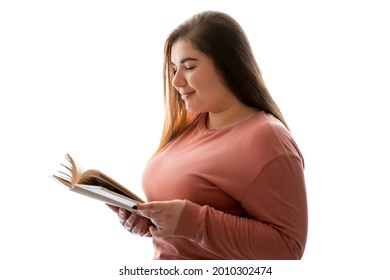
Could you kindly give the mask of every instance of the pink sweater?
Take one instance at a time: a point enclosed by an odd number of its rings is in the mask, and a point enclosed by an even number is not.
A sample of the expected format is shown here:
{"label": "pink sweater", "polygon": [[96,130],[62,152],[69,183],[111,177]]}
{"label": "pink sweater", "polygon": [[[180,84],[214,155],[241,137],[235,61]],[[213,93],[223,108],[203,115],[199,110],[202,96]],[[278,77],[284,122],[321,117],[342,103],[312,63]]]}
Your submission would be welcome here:
{"label": "pink sweater", "polygon": [[185,205],[174,236],[163,238],[152,237],[155,248],[155,259],[300,259],[304,251],[307,233],[307,207],[303,158],[289,131],[274,116],[260,112],[255,116],[240,123],[224,129],[207,129],[205,124],[206,114],[150,161],[145,169],[143,179],[143,188],[148,201],[160,201],[178,199],[185,199]]}

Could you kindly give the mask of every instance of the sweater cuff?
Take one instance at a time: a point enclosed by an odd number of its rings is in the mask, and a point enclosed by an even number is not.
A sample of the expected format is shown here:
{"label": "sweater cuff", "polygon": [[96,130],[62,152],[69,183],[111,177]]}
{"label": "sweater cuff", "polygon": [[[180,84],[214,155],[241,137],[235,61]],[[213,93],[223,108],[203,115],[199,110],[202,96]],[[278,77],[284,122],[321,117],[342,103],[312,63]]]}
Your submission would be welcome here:
{"label": "sweater cuff", "polygon": [[199,205],[185,199],[185,204],[178,222],[177,227],[174,234],[175,236],[187,238],[193,240],[197,239],[201,233],[201,223],[203,214],[202,213],[202,207]]}

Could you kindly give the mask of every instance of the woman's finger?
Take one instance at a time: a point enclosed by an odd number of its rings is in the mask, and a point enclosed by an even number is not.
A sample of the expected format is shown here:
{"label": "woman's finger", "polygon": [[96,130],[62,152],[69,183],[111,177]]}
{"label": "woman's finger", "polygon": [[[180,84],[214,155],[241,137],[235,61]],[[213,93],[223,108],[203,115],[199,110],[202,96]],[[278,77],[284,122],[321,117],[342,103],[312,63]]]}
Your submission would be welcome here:
{"label": "woman's finger", "polygon": [[135,226],[134,226],[136,223],[137,215],[135,214],[130,214],[130,215],[126,220],[124,223],[124,227],[129,231],[133,233],[137,234],[139,233],[135,233],[133,230]]}
{"label": "woman's finger", "polygon": [[138,204],[137,207],[138,212],[143,216],[149,218],[153,220],[161,219],[163,216],[166,203],[162,202],[150,202],[148,203]]}
{"label": "woman's finger", "polygon": [[118,213],[119,209],[119,207],[112,205],[111,205],[107,203],[106,204],[110,209],[116,213]]}
{"label": "woman's finger", "polygon": [[127,210],[123,208],[119,208],[118,212],[118,216],[121,224],[124,225],[124,224],[129,217],[130,215],[129,211],[127,211]]}
{"label": "woman's finger", "polygon": [[173,201],[150,202],[137,205],[138,211],[145,217],[149,218],[156,227],[150,230],[153,235],[157,237],[163,237],[173,235],[176,229],[178,221],[184,206],[184,200],[171,200]]}

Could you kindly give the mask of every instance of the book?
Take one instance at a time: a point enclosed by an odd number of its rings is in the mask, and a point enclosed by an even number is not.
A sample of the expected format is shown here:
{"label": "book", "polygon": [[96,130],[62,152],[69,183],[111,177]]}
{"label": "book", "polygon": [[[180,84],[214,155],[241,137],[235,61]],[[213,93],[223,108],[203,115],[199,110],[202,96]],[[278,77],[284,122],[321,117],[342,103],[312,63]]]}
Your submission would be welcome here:
{"label": "book", "polygon": [[55,174],[49,176],[73,192],[92,198],[96,199],[115,206],[121,207],[133,212],[137,212],[132,207],[137,204],[145,202],[142,199],[119,183],[101,171],[94,169],[83,170],[69,154],[65,154],[66,164],[60,163],[64,170],[60,170]]}

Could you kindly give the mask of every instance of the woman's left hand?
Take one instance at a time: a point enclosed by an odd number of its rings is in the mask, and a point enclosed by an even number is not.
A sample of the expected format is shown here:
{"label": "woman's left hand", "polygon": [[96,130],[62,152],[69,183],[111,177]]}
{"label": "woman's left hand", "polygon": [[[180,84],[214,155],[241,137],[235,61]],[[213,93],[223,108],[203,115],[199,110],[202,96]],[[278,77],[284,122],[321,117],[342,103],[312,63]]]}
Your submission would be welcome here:
{"label": "woman's left hand", "polygon": [[156,237],[165,237],[173,235],[177,227],[177,225],[185,204],[184,200],[174,200],[170,201],[158,201],[139,204],[137,205],[137,209],[141,215],[150,219],[155,226],[149,229],[152,235]]}

